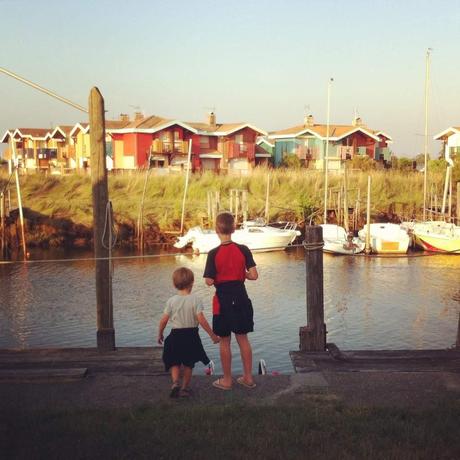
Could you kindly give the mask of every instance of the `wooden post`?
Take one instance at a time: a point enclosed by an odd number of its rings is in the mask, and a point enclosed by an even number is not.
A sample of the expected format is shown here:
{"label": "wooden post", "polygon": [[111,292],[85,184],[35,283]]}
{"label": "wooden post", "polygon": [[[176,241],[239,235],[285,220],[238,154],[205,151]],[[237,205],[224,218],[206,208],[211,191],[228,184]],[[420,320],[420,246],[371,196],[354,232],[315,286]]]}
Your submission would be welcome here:
{"label": "wooden post", "polygon": [[347,191],[348,187],[348,183],[347,164],[345,160],[344,169],[344,183],[343,202],[343,206],[344,218],[343,216],[344,224],[344,228],[347,233],[349,232],[349,217],[348,200]]}
{"label": "wooden post", "polygon": [[337,225],[339,225],[340,227],[342,220],[342,188],[340,188],[337,194]]}
{"label": "wooden post", "polygon": [[435,220],[437,220],[439,219],[438,214],[438,198],[437,191],[436,191],[434,196],[434,200],[435,216]]}
{"label": "wooden post", "polygon": [[238,221],[239,207],[240,203],[239,194],[239,189],[235,190],[235,225],[237,225]]}
{"label": "wooden post", "polygon": [[94,252],[96,260],[96,290],[97,312],[97,346],[99,350],[115,350],[115,333],[113,322],[112,283],[110,272],[109,252],[102,242],[108,201],[108,189],[105,146],[105,118],[103,98],[97,87],[93,87],[90,92],[89,103],[90,138],[91,160],[92,197],[93,207],[94,245]]}
{"label": "wooden post", "polygon": [[450,167],[449,170],[449,186],[448,205],[448,217],[450,224],[452,221],[452,196],[453,192],[452,175],[452,167]]}
{"label": "wooden post", "polygon": [[305,238],[306,286],[307,326],[300,327],[299,333],[300,339],[299,349],[302,351],[325,351],[326,347],[326,326],[324,323],[324,306],[323,283],[323,238],[322,227],[318,226],[307,226],[305,229]]}
{"label": "wooden post", "polygon": [[[19,163],[18,158],[16,152],[16,148],[15,141],[11,141],[11,149],[13,157],[14,165],[14,169],[16,185],[17,197],[19,213],[21,230],[21,235],[23,251],[23,257],[25,261],[27,258],[27,248],[25,236],[24,221],[21,193],[19,177]],[[25,165],[24,153],[22,156],[23,168]]]}
{"label": "wooden post", "polygon": [[230,196],[229,194],[229,209],[230,213],[234,214],[233,213],[233,189],[230,189],[229,192]]}
{"label": "wooden post", "polygon": [[248,218],[248,205],[247,194],[247,190],[243,190],[242,193],[242,206],[243,222],[246,222]]}
{"label": "wooden post", "polygon": [[458,328],[457,333],[456,348],[459,348],[460,350],[460,311],[459,313]]}
{"label": "wooden post", "polygon": [[3,192],[1,192],[0,197],[0,217],[1,239],[1,248],[0,259],[5,259],[6,253],[6,239],[5,230],[6,232],[5,223],[5,196]]}
{"label": "wooden post", "polygon": [[269,203],[270,183],[270,175],[268,172],[267,177],[266,195],[265,206],[265,221],[268,225],[269,221]]}
{"label": "wooden post", "polygon": [[212,216],[211,197],[211,193],[208,189],[207,194],[207,207],[208,223],[210,224],[211,228],[213,227],[214,223],[212,220]]}
{"label": "wooden post", "polygon": [[[187,165],[185,184],[182,205],[181,221],[180,234],[183,235],[184,226],[185,212],[186,197],[187,195],[189,179],[191,168],[191,161],[192,143],[192,139],[190,139],[189,142],[188,152]],[[174,141],[172,138],[172,146],[174,146]]]}
{"label": "wooden post", "polygon": [[457,194],[456,205],[456,209],[457,225],[460,225],[460,182],[457,182]]}
{"label": "wooden post", "polygon": [[367,197],[367,201],[366,222],[366,231],[365,252],[370,254],[371,250],[371,246],[370,241],[371,241],[370,228],[370,218],[371,210],[370,212],[371,200],[371,196],[370,198],[371,190],[371,176],[368,176]]}

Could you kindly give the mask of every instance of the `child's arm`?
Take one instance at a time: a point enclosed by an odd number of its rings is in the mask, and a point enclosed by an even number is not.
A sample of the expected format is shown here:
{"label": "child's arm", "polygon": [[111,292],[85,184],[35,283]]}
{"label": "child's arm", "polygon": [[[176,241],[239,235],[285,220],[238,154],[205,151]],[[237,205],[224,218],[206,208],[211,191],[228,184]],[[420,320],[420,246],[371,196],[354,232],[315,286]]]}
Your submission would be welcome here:
{"label": "child's arm", "polygon": [[157,341],[159,345],[163,344],[164,338],[163,333],[166,326],[169,320],[169,315],[165,314],[164,313],[162,317],[160,320],[159,325],[158,336]]}
{"label": "child's arm", "polygon": [[202,327],[208,334],[214,343],[218,343],[220,341],[220,337],[217,336],[212,330],[206,318],[203,313],[204,312],[199,312],[197,315],[197,319],[199,323]]}
{"label": "child's arm", "polygon": [[246,272],[246,279],[251,280],[257,280],[258,278],[258,272],[256,267],[255,266],[250,268]]}

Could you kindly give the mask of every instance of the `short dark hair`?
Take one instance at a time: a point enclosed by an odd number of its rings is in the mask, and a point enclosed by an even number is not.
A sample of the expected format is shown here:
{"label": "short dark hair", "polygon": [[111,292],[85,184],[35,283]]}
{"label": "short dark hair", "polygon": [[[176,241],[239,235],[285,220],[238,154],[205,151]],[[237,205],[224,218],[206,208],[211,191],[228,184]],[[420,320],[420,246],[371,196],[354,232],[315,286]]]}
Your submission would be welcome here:
{"label": "short dark hair", "polygon": [[174,271],[172,277],[173,283],[176,289],[181,290],[191,288],[194,282],[194,276],[193,272],[189,269],[185,267],[180,267]]}
{"label": "short dark hair", "polygon": [[221,234],[228,235],[232,234],[235,229],[235,220],[232,214],[228,212],[222,212],[217,215],[216,222],[216,231]]}

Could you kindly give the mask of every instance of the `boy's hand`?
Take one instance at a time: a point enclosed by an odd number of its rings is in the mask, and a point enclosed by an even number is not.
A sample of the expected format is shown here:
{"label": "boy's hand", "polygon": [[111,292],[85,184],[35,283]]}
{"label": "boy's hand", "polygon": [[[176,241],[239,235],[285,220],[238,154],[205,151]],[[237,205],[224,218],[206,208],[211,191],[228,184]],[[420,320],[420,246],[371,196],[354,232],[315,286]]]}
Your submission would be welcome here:
{"label": "boy's hand", "polygon": [[221,338],[215,334],[214,333],[211,337],[212,340],[214,344],[216,344],[220,342]]}
{"label": "boy's hand", "polygon": [[163,334],[161,334],[158,336],[157,343],[161,345],[162,345],[164,341],[164,337]]}

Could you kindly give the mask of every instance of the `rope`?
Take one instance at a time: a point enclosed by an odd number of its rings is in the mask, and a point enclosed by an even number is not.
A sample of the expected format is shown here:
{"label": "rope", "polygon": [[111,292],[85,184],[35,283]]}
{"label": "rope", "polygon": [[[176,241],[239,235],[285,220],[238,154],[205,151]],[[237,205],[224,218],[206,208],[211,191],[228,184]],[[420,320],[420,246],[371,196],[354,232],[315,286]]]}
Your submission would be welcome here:
{"label": "rope", "polygon": [[305,247],[303,248],[307,251],[322,250],[324,246],[324,242],[323,241],[319,242],[313,242],[309,243],[305,241],[299,246]]}

